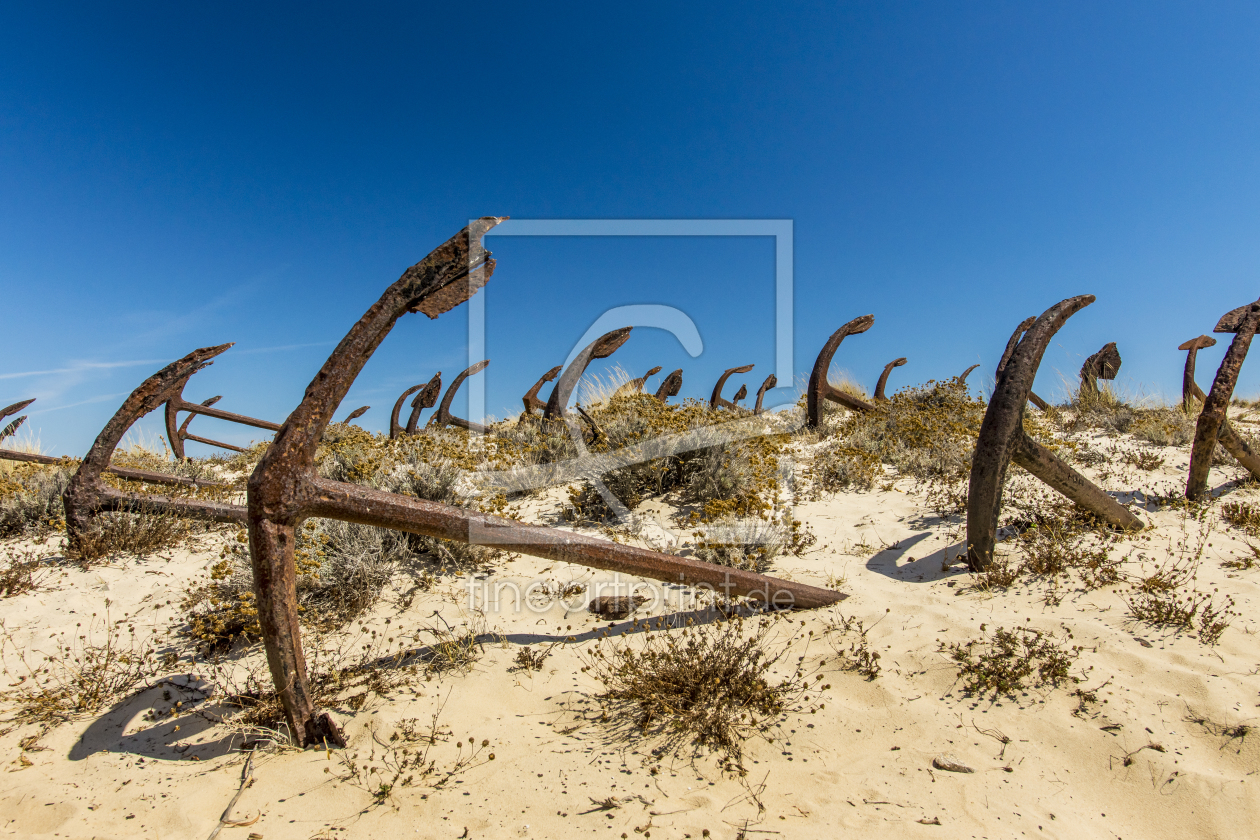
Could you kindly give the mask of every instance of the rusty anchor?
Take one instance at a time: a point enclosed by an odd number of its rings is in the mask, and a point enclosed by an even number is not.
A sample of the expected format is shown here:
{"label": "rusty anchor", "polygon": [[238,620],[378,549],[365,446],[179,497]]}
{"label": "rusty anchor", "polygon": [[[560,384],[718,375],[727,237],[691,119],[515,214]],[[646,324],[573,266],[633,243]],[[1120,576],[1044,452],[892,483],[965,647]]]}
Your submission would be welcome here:
{"label": "rusty anchor", "polygon": [[771,374],[765,379],[757,392],[755,406],[753,410],[754,415],[758,415],[764,412],[762,405],[765,393],[777,386],[777,375]]}
{"label": "rusty anchor", "polygon": [[543,385],[554,380],[562,370],[564,366],[555,366],[542,375],[530,390],[523,396],[524,410],[522,419],[527,416],[533,416],[534,410],[545,411],[547,404],[538,395]]}
{"label": "rusty anchor", "polygon": [[743,384],[732,400],[727,400],[722,397],[722,391],[726,381],[732,374],[749,372],[754,368],[755,364],[746,365],[725,370],[715,385],[712,393],[709,407],[712,411],[721,408],[736,409],[738,402],[747,396],[747,386]]}
{"label": "rusty anchor", "polygon": [[1183,405],[1189,406],[1192,400],[1205,401],[1206,397],[1195,381],[1195,374],[1197,351],[1217,345],[1216,340],[1205,334],[1185,342],[1177,348],[1188,352],[1183,373],[1183,384],[1182,393]]}
{"label": "rusty anchor", "polygon": [[1115,342],[1110,342],[1094,354],[1088,357],[1080,369],[1080,393],[1088,393],[1095,394],[1099,393],[1098,380],[1114,380],[1121,366],[1121,359]]}
{"label": "rusty anchor", "polygon": [[[678,583],[716,587],[728,595],[745,595],[771,603],[790,600],[799,607],[827,606],[845,597],[839,593],[545,527],[529,525],[483,513],[318,477],[313,461],[323,430],[360,371],[399,318],[408,311],[422,311],[432,319],[469,299],[489,278],[495,265],[480,239],[500,219],[485,218],[471,224],[402,275],[354,326],[320,370],[248,481],[249,536],[259,619],[270,670],[295,742],[304,746],[324,743],[344,745],[344,738],[329,714],[314,705],[301,643],[296,600],[295,530],[308,516],[331,518],[465,542],[483,539],[510,551]],[[554,392],[548,410],[558,414],[581,370],[560,394]],[[630,332],[627,327],[609,342],[615,350]],[[589,346],[580,366],[583,370],[594,350]]]}
{"label": "rusty anchor", "polygon": [[[427,423],[427,427],[440,429],[450,425],[456,426],[478,434],[486,434],[488,430],[486,426],[450,414],[450,406],[455,396],[465,379],[482,371],[488,366],[491,361],[487,359],[478,362],[464,370],[456,377],[448,388],[437,410]],[[417,405],[408,424],[408,434],[413,433],[413,425],[419,414],[419,406]]]}
{"label": "rusty anchor", "polygon": [[440,370],[424,387],[411,402],[411,411],[405,428],[406,434],[410,436],[418,434],[418,424],[420,415],[426,408],[431,408],[436,404],[442,388],[441,373]]}
{"label": "rusty anchor", "polygon": [[[441,389],[441,373],[440,371],[427,383],[418,384],[403,391],[396,401],[391,414],[390,427],[390,439],[398,439],[406,430],[406,434],[415,434],[420,412],[435,405]],[[401,409],[407,397],[420,390],[424,389],[412,402],[412,412],[406,428],[399,421]]]}
{"label": "rusty anchor", "polygon": [[[0,430],[0,442],[15,434],[28,417],[24,415],[16,418]],[[16,414],[34,402],[35,398],[15,403],[0,410],[0,421],[7,417]]]}
{"label": "rusty anchor", "polygon": [[370,409],[369,404],[358,408],[351,412],[341,423],[344,424],[348,424],[362,416]]}
{"label": "rusty anchor", "polygon": [[1049,341],[1071,315],[1093,302],[1094,296],[1085,295],[1067,299],[1050,308],[1038,318],[1024,322],[1018,332],[1022,337],[1004,358],[977,439],[969,483],[967,510],[967,534],[968,564],[973,571],[984,571],[992,562],[1003,489],[1009,463],[1013,461],[1043,482],[1112,526],[1126,530],[1141,529],[1143,523],[1133,513],[1028,436],[1023,427],[1023,416],[1033,380]]}
{"label": "rusty anchor", "polygon": [[[1260,320],[1260,301],[1227,312],[1216,325],[1214,332],[1235,334],[1213,381],[1211,389],[1203,400],[1191,449],[1191,459],[1186,491],[1186,497],[1194,502],[1209,496],[1208,481],[1213,453],[1217,441],[1248,470],[1253,477],[1260,477],[1260,459],[1247,443],[1228,423],[1227,410],[1243,363]],[[1188,359],[1187,366],[1191,384],[1198,393],[1202,393],[1193,381],[1192,362]]]}
{"label": "rusty anchor", "polygon": [[[1030,317],[1019,324],[1010,338],[1001,358],[995,375],[1000,377],[1021,338],[1036,321],[1036,317]],[[1049,404],[1030,389],[1028,393],[1028,401],[1032,402],[1038,409],[1044,411],[1049,408]]]}
{"label": "rusty anchor", "polygon": [[604,334],[586,346],[563,371],[552,390],[544,412],[544,419],[551,420],[561,419],[565,417],[570,396],[591,361],[609,357],[627,341],[633,327],[623,327]]}
{"label": "rusty anchor", "polygon": [[844,325],[832,334],[817,356],[807,387],[807,411],[806,426],[816,429],[821,423],[821,411],[824,400],[836,402],[854,411],[865,412],[874,411],[876,407],[872,404],[832,386],[828,380],[828,372],[834,355],[844,338],[867,331],[874,323],[874,315],[865,315],[854,319]]}
{"label": "rusty anchor", "polygon": [[679,393],[682,382],[682,369],[676,369],[666,377],[656,391],[655,396],[661,403],[666,403],[669,397],[675,396]]}
{"label": "rusty anchor", "polygon": [[[100,475],[107,471],[119,476],[144,481],[155,480],[150,477],[110,466],[111,457],[122,438],[136,421],[178,395],[189,377],[211,363],[211,359],[230,348],[231,343],[198,350],[168,365],[146,380],[128,397],[99,434],[63,492],[68,542],[72,549],[77,548],[93,516],[104,511],[159,511],[208,520],[244,524],[246,520],[246,508],[237,505],[194,499],[152,495],[117,490],[103,483]],[[157,483],[214,486],[214,482],[174,481],[172,475]]]}
{"label": "rusty anchor", "polygon": [[[191,403],[184,399],[183,390],[191,376],[200,368],[185,374],[184,379],[171,385],[165,408],[165,422],[168,439],[175,458],[179,460],[185,460],[184,440],[190,440],[243,453],[242,448],[189,434],[187,428],[192,417],[187,418],[182,425],[177,425],[178,412],[185,411],[193,415],[199,414],[270,431],[279,431],[279,425],[255,418],[224,411],[211,407],[220,397],[215,397],[200,404]],[[225,348],[232,347],[230,342]]]}
{"label": "rusty anchor", "polygon": [[636,378],[630,380],[617,389],[616,394],[625,394],[642,393],[647,380],[662,370],[661,366],[655,366],[646,372],[643,376]]}
{"label": "rusty anchor", "polygon": [[967,378],[975,369],[979,367],[979,364],[974,364],[969,367],[961,374],[956,378],[957,385],[961,387],[965,387]]}
{"label": "rusty anchor", "polygon": [[907,362],[907,358],[902,357],[892,361],[885,366],[878,380],[873,398],[875,402],[887,402],[888,400],[885,394],[885,388],[887,380],[892,370],[897,367],[904,366]]}

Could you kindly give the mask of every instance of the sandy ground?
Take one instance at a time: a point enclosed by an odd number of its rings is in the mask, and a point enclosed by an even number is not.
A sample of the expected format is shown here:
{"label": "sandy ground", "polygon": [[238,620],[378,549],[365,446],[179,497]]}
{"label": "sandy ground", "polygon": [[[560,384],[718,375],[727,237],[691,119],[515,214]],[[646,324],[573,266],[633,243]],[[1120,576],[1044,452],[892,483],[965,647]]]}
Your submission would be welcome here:
{"label": "sandy ground", "polygon": [[[788,713],[768,739],[747,742],[744,777],[724,772],[716,758],[654,757],[650,745],[620,738],[593,712],[601,686],[581,668],[603,632],[642,634],[642,619],[685,617],[673,605],[647,605],[630,621],[612,624],[553,600],[546,609],[514,608],[509,596],[485,603],[493,584],[609,580],[586,569],[521,557],[499,563],[493,571],[444,581],[403,608],[395,596],[384,599],[362,630],[402,634],[443,620],[484,629],[484,654],[469,671],[418,682],[340,719],[360,757],[409,717],[427,722],[436,710],[450,737],[431,748],[438,767],[449,766],[470,740],[490,744],[443,788],[398,787],[383,805],[345,780],[340,751],[264,750],[253,758],[253,778],[231,813],[249,826],[222,828],[223,838],[568,837],[880,837],[1237,838],[1255,836],[1260,812],[1260,738],[1245,732],[1257,720],[1260,656],[1255,621],[1260,569],[1231,573],[1219,564],[1247,545],[1212,512],[1215,527],[1199,573],[1199,586],[1233,596],[1239,615],[1216,647],[1127,619],[1121,585],[1090,592],[1069,589],[1056,607],[1044,603],[1044,587],[1020,584],[1005,592],[978,591],[964,567],[943,562],[958,552],[961,522],[936,518],[910,480],[887,489],[840,494],[797,506],[819,540],[803,557],[779,557],[775,573],[819,585],[835,584],[851,596],[837,609],[866,621],[884,669],[874,682],[835,667],[836,655],[823,631],[837,618],[832,609],[792,615],[817,637],[798,652],[826,676],[822,710]],[[156,684],[97,718],[65,724],[42,736],[42,750],[22,751],[18,742],[36,730],[18,726],[0,738],[7,767],[0,803],[0,834],[17,837],[208,838],[243,777],[242,737],[209,721],[215,707],[205,666],[182,663],[172,673],[190,676]],[[188,551],[55,576],[44,590],[0,601],[4,627],[26,651],[47,649],[51,635],[108,613],[146,631],[166,631],[185,586],[217,557],[217,536]],[[977,639],[981,625],[1069,631],[1084,651],[1075,669],[1104,701],[1079,714],[1069,687],[994,700],[965,697],[938,642]],[[1139,512],[1154,527],[1117,547],[1132,575],[1160,561],[1187,533],[1181,511]],[[1184,481],[1188,454],[1171,448],[1156,472],[1118,471],[1103,482],[1118,492]],[[1257,500],[1237,470],[1213,469],[1213,486],[1234,500]],[[541,671],[519,671],[513,661],[521,648],[570,638],[554,648]],[[934,770],[932,760],[947,753],[974,770],[971,774]],[[194,713],[145,717],[182,699]],[[533,506],[533,518],[548,520],[546,500]]]}

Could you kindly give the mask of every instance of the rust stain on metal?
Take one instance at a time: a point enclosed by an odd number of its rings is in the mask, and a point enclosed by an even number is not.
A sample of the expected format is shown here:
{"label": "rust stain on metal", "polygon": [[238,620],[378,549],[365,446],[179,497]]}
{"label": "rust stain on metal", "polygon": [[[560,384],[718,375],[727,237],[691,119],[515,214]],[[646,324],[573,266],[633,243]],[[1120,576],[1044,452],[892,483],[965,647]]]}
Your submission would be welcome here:
{"label": "rust stain on metal", "polygon": [[820,351],[813,367],[807,388],[807,427],[816,428],[821,424],[821,413],[824,400],[835,402],[855,411],[868,412],[876,410],[874,405],[832,386],[828,380],[828,374],[833,357],[844,338],[867,331],[874,323],[874,315],[865,315],[852,320],[834,332]]}
{"label": "rust stain on metal", "polygon": [[1049,450],[1029,438],[1023,428],[1024,408],[1044,352],[1050,340],[1069,317],[1095,300],[1091,294],[1064,300],[1047,310],[1040,317],[1022,323],[1000,364],[997,380],[980,429],[970,474],[967,511],[967,545],[969,566],[974,571],[983,571],[992,562],[1003,489],[1009,463],[1013,461],[1045,483],[1112,526],[1128,530],[1142,528],[1141,520],[1105,492],[1063,462]]}
{"label": "rust stain on metal", "polygon": [[[1009,339],[996,371],[995,377],[1000,377],[1021,338],[1036,321],[1036,317],[1029,317],[1019,324]],[[1032,402],[1038,409],[1044,411],[1049,408],[1049,404],[1033,392],[1030,387],[1028,394],[1028,401]]]}

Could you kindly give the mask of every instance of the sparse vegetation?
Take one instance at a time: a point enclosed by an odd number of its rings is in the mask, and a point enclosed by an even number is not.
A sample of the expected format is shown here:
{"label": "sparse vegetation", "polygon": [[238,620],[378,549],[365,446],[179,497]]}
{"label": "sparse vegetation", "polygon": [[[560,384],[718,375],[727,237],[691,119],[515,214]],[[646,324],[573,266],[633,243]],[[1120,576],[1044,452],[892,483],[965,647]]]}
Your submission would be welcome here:
{"label": "sparse vegetation", "polygon": [[422,727],[416,718],[403,719],[387,741],[380,738],[375,730],[371,730],[372,744],[366,758],[360,751],[338,753],[341,770],[337,778],[370,794],[377,805],[392,801],[394,792],[401,788],[422,786],[429,789],[440,789],[463,771],[496,759],[487,738],[478,743],[472,738],[456,742],[454,756],[446,766],[439,766],[437,759],[430,759],[430,752],[438,745],[449,741],[453,734],[450,730],[439,725],[440,710],[433,715],[429,724]]}
{"label": "sparse vegetation", "polygon": [[795,702],[806,702],[830,685],[820,685],[821,675],[817,675],[812,686],[799,665],[785,676],[776,677],[772,669],[786,659],[795,637],[775,642],[776,618],[738,618],[709,625],[691,625],[679,631],[648,632],[637,646],[614,642],[601,643],[589,657],[587,667],[608,689],[599,698],[606,708],[604,720],[626,725],[630,733],[661,742],[657,752],[671,752],[686,744],[716,751],[735,763],[741,759],[745,739],[766,732]]}
{"label": "sparse vegetation", "polygon": [[867,634],[874,625],[868,627],[855,616],[844,616],[837,608],[833,619],[828,622],[825,632],[831,639],[832,646],[838,655],[841,669],[858,673],[869,681],[875,680],[881,671],[880,654],[871,648]]}
{"label": "sparse vegetation", "polygon": [[157,510],[141,510],[133,513],[111,512],[99,514],[92,519],[90,525],[79,537],[75,548],[66,554],[83,566],[122,555],[147,556],[160,551],[178,547],[198,530],[198,523],[171,513]]}
{"label": "sparse vegetation", "polygon": [[33,591],[39,587],[43,578],[43,572],[48,566],[35,552],[8,549],[0,563],[0,597],[7,598]]}
{"label": "sparse vegetation", "polygon": [[939,648],[958,666],[965,693],[975,695],[989,694],[1014,696],[1017,692],[1059,686],[1065,683],[1080,681],[1070,671],[1082,652],[1081,646],[1066,646],[1073,636],[1064,628],[1064,636],[1029,628],[1005,629],[999,626],[989,636],[963,643],[940,643]]}
{"label": "sparse vegetation", "polygon": [[156,640],[139,637],[134,625],[125,619],[111,621],[108,614],[101,620],[94,613],[85,628],[79,622],[74,633],[63,632],[53,635],[53,651],[27,650],[0,624],[0,644],[11,649],[5,661],[21,664],[15,671],[6,664],[4,671],[12,687],[0,695],[15,707],[14,721],[34,723],[47,727],[99,712],[129,695],[163,668],[172,665],[173,656],[159,656]]}

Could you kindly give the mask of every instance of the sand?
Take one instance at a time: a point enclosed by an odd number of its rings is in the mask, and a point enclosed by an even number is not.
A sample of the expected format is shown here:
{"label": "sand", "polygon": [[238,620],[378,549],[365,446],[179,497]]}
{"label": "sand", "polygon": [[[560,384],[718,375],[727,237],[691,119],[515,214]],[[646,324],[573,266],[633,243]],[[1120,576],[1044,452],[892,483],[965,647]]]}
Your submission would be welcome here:
{"label": "sand", "polygon": [[[1260,738],[1239,727],[1256,724],[1260,663],[1255,620],[1260,569],[1232,572],[1219,565],[1234,553],[1249,553],[1243,535],[1210,514],[1214,529],[1199,572],[1199,587],[1232,596],[1240,613],[1215,647],[1128,619],[1120,585],[1087,592],[1067,587],[1058,605],[1046,605],[1045,587],[1021,582],[1005,592],[977,590],[964,566],[944,563],[959,552],[960,520],[935,517],[912,480],[899,480],[869,492],[848,492],[799,504],[796,514],[819,538],[805,555],[778,557],[774,573],[818,585],[834,584],[851,596],[836,609],[864,621],[883,668],[875,681],[841,669],[824,629],[837,618],[833,609],[793,614],[790,620],[817,638],[801,650],[807,669],[826,659],[822,710],[789,712],[769,735],[745,743],[745,777],[725,771],[715,756],[655,756],[651,744],[621,737],[598,717],[599,682],[582,670],[600,633],[633,631],[625,643],[637,644],[645,619],[680,616],[670,605],[648,604],[629,621],[611,623],[554,601],[545,611],[513,610],[507,601],[470,611],[468,587],[541,580],[562,584],[611,578],[579,567],[516,557],[485,573],[446,579],[403,609],[395,591],[370,614],[361,631],[400,635],[444,621],[485,630],[484,653],[473,666],[372,700],[355,715],[338,714],[352,743],[349,751],[260,750],[252,760],[253,781],[240,795],[222,838],[401,837],[738,837],[966,837],[1161,838],[1254,836],[1260,809]],[[0,834],[17,837],[208,838],[241,784],[242,737],[214,722],[216,706],[208,666],[182,661],[161,681],[97,717],[65,723],[42,736],[39,751],[18,747],[36,728],[17,725],[0,739],[7,766],[0,806]],[[41,590],[0,601],[0,617],[17,646],[34,652],[96,613],[135,622],[138,633],[163,632],[177,619],[180,594],[217,559],[220,536],[208,536],[184,550],[82,571],[69,566]],[[993,699],[965,696],[940,642],[977,639],[982,625],[1069,632],[1084,650],[1074,669],[1102,701],[1080,712],[1070,686]],[[449,766],[470,741],[490,743],[442,788],[398,787],[382,802],[343,779],[345,754],[366,755],[409,717],[425,722],[440,708],[440,724],[452,734],[429,753],[439,767]],[[1152,527],[1116,547],[1131,575],[1157,564],[1198,528],[1178,510],[1138,511]],[[1187,451],[1169,448],[1154,473],[1126,467],[1099,480],[1113,491],[1184,483]],[[1235,468],[1215,468],[1212,485],[1235,501],[1260,499]],[[539,672],[516,668],[518,651],[571,637],[576,641],[555,646]],[[527,506],[533,520],[555,523],[559,491]],[[149,721],[144,713],[182,699],[193,712]],[[944,755],[975,771],[963,774],[933,767]],[[14,647],[4,661],[15,674]],[[660,499],[640,512],[665,509]]]}

